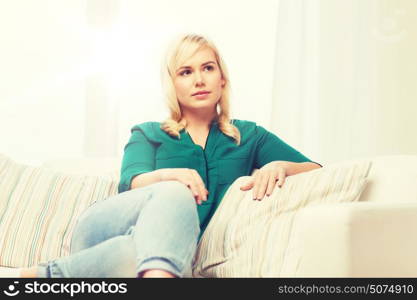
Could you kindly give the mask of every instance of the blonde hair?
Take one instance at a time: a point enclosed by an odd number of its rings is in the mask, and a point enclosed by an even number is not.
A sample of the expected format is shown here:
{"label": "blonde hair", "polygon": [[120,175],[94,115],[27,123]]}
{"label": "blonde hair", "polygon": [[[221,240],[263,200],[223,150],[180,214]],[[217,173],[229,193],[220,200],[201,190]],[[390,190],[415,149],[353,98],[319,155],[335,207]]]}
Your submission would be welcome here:
{"label": "blonde hair", "polygon": [[213,50],[215,57],[221,73],[224,84],[221,97],[216,107],[216,115],[215,120],[218,122],[219,128],[224,134],[234,139],[236,144],[240,146],[240,133],[237,127],[231,124],[229,102],[230,84],[226,66],[214,44],[206,38],[202,36],[193,34],[189,34],[176,39],[169,49],[162,67],[162,83],[165,93],[167,105],[171,116],[161,124],[161,129],[170,135],[175,137],[180,138],[180,131],[186,127],[187,123],[185,119],[182,115],[180,106],[177,99],[175,88],[173,82],[173,77],[175,72],[182,63],[204,47],[208,47]]}

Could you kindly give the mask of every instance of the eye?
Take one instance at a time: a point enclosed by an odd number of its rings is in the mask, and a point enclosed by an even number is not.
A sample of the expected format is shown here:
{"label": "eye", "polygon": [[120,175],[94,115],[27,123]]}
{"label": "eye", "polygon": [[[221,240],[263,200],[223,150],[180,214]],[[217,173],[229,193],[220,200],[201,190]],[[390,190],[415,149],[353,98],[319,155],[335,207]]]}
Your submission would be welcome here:
{"label": "eye", "polygon": [[204,68],[204,70],[206,70],[210,71],[214,70],[214,66],[212,65],[206,65]]}
{"label": "eye", "polygon": [[182,76],[186,76],[191,74],[191,71],[187,69],[185,70],[180,72],[179,75]]}

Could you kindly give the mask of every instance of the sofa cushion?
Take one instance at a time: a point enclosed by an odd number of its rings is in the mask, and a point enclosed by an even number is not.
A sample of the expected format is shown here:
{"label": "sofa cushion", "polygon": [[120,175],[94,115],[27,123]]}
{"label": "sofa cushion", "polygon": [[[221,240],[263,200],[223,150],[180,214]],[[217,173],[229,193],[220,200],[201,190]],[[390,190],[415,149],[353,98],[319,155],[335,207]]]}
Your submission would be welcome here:
{"label": "sofa cushion", "polygon": [[285,270],[286,256],[291,254],[291,234],[297,214],[304,208],[327,203],[344,203],[358,200],[366,184],[366,179],[372,164],[370,160],[357,160],[337,163],[307,172],[287,177],[284,185],[280,188],[276,187],[271,196],[259,201],[252,200],[252,190],[242,192],[240,188],[249,177],[238,178],[229,188],[200,241],[194,261],[193,270],[193,277],[279,277]]}
{"label": "sofa cushion", "polygon": [[103,200],[111,195],[117,194],[118,181],[95,176],[81,175],[69,175],[41,167],[35,167],[16,163],[5,155],[0,155],[0,265],[12,267],[22,267],[36,264],[69,254],[71,236],[78,217],[93,202]]}

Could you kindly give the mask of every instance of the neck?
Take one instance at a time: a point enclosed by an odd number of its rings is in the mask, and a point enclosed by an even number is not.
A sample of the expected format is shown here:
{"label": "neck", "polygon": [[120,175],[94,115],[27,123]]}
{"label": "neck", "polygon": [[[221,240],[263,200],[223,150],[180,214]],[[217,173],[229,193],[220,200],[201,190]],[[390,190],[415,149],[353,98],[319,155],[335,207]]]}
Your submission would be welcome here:
{"label": "neck", "polygon": [[183,117],[186,119],[187,123],[187,127],[186,125],[187,130],[209,130],[210,128],[211,122],[215,119],[217,115],[215,112],[209,113],[208,114],[207,111],[200,113],[195,113],[183,112]]}

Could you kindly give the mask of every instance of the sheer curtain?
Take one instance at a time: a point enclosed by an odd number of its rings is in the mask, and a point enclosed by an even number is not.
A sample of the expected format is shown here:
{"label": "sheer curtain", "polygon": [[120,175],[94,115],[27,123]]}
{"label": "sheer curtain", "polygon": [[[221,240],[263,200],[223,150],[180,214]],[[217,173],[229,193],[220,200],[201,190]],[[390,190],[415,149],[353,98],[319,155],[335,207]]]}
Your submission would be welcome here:
{"label": "sheer curtain", "polygon": [[272,106],[271,113],[271,128],[278,136],[303,153],[317,160],[319,155],[319,150],[317,142],[319,132],[318,128],[319,108],[319,44],[319,38],[320,34],[319,27],[320,1],[288,0],[279,0],[276,37],[276,49]]}
{"label": "sheer curtain", "polygon": [[378,155],[405,154],[417,154],[417,140],[409,128],[417,129],[417,122],[413,116],[417,114],[416,96],[417,60],[411,52],[417,50],[416,35],[417,2],[408,0],[393,1],[389,0],[336,0],[332,1],[280,0],[277,26],[275,68],[271,127],[279,136],[311,158],[324,163],[348,159]]}

